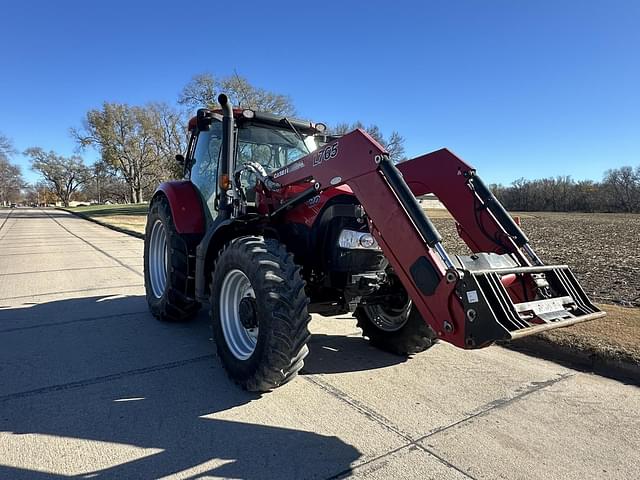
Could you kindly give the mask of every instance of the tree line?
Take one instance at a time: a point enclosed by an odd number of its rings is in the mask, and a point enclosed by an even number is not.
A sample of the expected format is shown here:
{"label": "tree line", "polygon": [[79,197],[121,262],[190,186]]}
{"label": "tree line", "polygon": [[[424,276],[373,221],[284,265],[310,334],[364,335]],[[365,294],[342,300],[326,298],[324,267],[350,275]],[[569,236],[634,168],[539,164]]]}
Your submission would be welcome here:
{"label": "tree line", "polygon": [[[39,200],[45,197],[42,187],[46,187],[66,207],[71,200],[122,203],[137,203],[148,200],[159,183],[180,176],[181,172],[174,158],[175,154],[185,151],[187,136],[187,120],[200,107],[218,108],[217,97],[220,92],[226,93],[234,105],[284,116],[296,116],[296,110],[291,97],[259,88],[237,74],[218,77],[210,73],[197,74],[184,86],[175,103],[157,102],[139,105],[111,102],[105,102],[99,107],[88,111],[79,126],[70,128],[70,135],[76,142],[79,154],[91,148],[99,153],[100,159],[91,166],[87,166],[80,155],[63,156],[36,146],[28,148],[23,152],[30,160],[32,169],[40,174],[42,180],[35,185],[24,185],[19,169],[10,173],[19,179],[11,191],[15,197],[22,190],[31,203],[44,203]],[[404,139],[395,131],[387,139],[376,124],[366,127],[359,122],[352,124],[340,124],[335,126],[333,133],[340,134],[357,127],[364,129],[390,150],[391,158],[398,162],[404,158]],[[8,149],[0,168],[0,188],[5,184],[4,177],[10,149]],[[0,195],[9,195],[0,189]]]}
{"label": "tree line", "polygon": [[[11,163],[10,157],[16,153],[10,140],[0,134],[0,204],[15,202],[21,197],[32,203],[50,203],[57,200],[68,206],[71,199],[86,202],[136,203],[148,200],[159,183],[182,175],[173,155],[185,151],[187,135],[187,120],[200,107],[218,108],[217,95],[222,92],[226,93],[234,105],[286,116],[296,116],[296,109],[291,97],[260,88],[237,74],[219,77],[209,73],[197,74],[183,87],[174,104],[154,102],[143,105],[108,102],[88,111],[79,126],[70,128],[70,134],[77,144],[78,154],[67,157],[33,146],[22,152],[31,160],[31,168],[40,174],[42,180],[30,185],[25,183],[19,166]],[[640,166],[607,170],[601,181],[576,181],[567,176],[534,180],[520,178],[508,186],[495,184],[490,187],[508,210],[524,211],[640,212]],[[340,123],[331,128],[331,133],[339,135],[357,128],[363,128],[389,151],[393,161],[399,162],[405,159],[404,138],[395,130],[387,138],[377,125],[366,126],[358,121],[354,123]],[[91,148],[99,153],[99,160],[92,165],[86,165],[80,154]]]}
{"label": "tree line", "polygon": [[530,180],[522,178],[516,180],[509,186],[495,184],[490,186],[496,196],[508,210],[517,211],[551,211],[574,212],[611,212],[640,213],[640,165],[635,168],[628,166],[608,170],[604,173],[602,181],[581,180],[577,181],[568,176]]}

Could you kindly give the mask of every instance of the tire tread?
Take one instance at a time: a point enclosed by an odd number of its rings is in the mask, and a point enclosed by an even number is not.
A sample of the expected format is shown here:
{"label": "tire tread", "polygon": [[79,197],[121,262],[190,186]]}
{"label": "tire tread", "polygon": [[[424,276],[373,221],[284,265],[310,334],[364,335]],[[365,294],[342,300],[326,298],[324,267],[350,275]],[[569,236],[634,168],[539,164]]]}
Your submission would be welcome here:
{"label": "tire tread", "polygon": [[[211,315],[217,352],[230,378],[236,383],[246,390],[264,392],[279,386],[292,379],[303,366],[303,361],[309,351],[306,344],[310,336],[308,325],[311,318],[307,310],[309,301],[306,295],[300,267],[294,263],[293,256],[278,240],[254,236],[237,237],[227,243],[220,252],[214,266],[212,277]],[[216,283],[222,281],[228,263],[233,258],[246,258],[243,262],[251,272],[244,271],[250,278],[255,291],[264,293],[263,299],[267,304],[265,310],[268,314],[268,319],[260,318],[261,329],[266,327],[270,329],[261,341],[265,342],[262,349],[256,348],[255,354],[260,356],[254,369],[248,375],[235,364],[238,360],[230,354],[216,316],[217,312]]]}

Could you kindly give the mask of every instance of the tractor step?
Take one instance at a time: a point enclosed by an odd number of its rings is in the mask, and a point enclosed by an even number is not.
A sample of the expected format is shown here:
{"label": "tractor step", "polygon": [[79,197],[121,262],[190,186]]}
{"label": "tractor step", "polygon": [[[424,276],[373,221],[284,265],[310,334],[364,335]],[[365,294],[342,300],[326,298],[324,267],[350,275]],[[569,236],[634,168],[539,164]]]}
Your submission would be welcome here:
{"label": "tractor step", "polygon": [[[462,276],[455,289],[465,309],[465,344],[467,348],[478,348],[497,340],[511,340],[554,328],[563,327],[605,316],[603,312],[591,302],[567,265],[548,265],[524,267],[503,265],[512,263],[508,255],[483,254],[485,256],[458,257],[458,263],[464,267],[458,269]],[[521,293],[528,290],[523,286],[527,284],[536,286],[537,298],[514,303],[515,295],[508,290],[513,286],[521,287]],[[486,268],[497,264],[501,265],[497,268]]]}

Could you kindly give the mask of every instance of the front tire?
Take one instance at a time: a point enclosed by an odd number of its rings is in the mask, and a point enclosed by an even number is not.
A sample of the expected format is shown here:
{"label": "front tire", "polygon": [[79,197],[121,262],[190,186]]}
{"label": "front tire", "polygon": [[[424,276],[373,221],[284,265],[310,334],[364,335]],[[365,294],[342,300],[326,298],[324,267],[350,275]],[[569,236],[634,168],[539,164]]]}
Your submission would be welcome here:
{"label": "front tire", "polygon": [[218,257],[213,271],[211,294],[211,313],[213,333],[218,355],[230,378],[246,390],[264,392],[283,384],[294,378],[302,367],[308,351],[307,342],[310,336],[308,325],[311,318],[307,310],[308,301],[299,267],[293,262],[293,257],[279,241],[258,236],[247,236],[234,239],[225,246]]}
{"label": "front tire", "polygon": [[193,274],[195,259],[191,254],[187,239],[184,238],[176,231],[168,201],[165,196],[161,196],[151,203],[148,213],[144,246],[144,272],[146,297],[151,313],[160,320],[171,321],[186,321],[195,316],[201,305],[192,298],[195,286]]}
{"label": "front tire", "polygon": [[382,350],[401,356],[406,356],[424,351],[437,342],[437,335],[430,326],[426,324],[422,317],[410,300],[404,307],[395,309],[388,306],[377,305],[360,305],[353,314],[357,320],[357,325],[363,330],[363,336],[368,338],[372,345]]}

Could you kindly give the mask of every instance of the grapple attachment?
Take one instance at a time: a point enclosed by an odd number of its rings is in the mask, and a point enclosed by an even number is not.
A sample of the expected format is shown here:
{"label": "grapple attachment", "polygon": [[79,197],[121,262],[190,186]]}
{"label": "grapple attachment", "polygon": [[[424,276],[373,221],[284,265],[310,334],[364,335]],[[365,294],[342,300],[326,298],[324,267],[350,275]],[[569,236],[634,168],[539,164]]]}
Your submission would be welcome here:
{"label": "grapple attachment", "polygon": [[[463,305],[465,313],[465,347],[470,348],[477,348],[498,340],[509,340],[546,330],[595,319],[605,315],[589,299],[567,265],[550,265],[526,267],[519,267],[510,255],[481,254],[468,257],[457,257],[457,261],[460,265],[459,274],[460,278],[456,286],[456,292]],[[524,293],[524,301],[514,300],[516,293],[509,291],[517,287],[517,296]]]}

